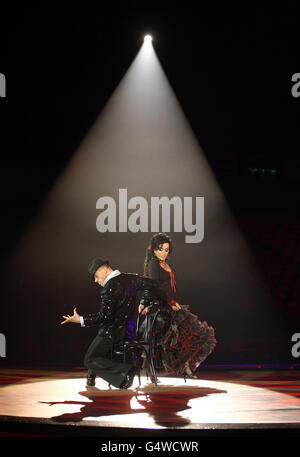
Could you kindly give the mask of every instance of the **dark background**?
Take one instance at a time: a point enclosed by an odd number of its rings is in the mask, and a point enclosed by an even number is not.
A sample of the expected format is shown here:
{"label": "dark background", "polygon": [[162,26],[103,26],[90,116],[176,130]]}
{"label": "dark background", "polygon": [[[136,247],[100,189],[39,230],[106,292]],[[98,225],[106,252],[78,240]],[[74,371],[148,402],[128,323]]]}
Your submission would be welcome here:
{"label": "dark background", "polygon": [[47,193],[80,143],[127,70],[142,44],[144,35],[150,32],[160,62],[202,148],[261,268],[263,278],[292,333],[299,330],[300,293],[299,278],[299,148],[300,144],[299,129],[300,99],[292,97],[292,75],[300,71],[298,26],[300,11],[299,7],[277,5],[248,7],[212,6],[189,2],[180,7],[170,4],[125,2],[121,3],[80,1],[68,6],[50,4],[28,5],[4,12],[1,22],[1,51],[0,72],[5,74],[7,82],[7,97],[0,99],[1,129],[1,265],[4,269],[6,260],[31,219],[38,211]]}

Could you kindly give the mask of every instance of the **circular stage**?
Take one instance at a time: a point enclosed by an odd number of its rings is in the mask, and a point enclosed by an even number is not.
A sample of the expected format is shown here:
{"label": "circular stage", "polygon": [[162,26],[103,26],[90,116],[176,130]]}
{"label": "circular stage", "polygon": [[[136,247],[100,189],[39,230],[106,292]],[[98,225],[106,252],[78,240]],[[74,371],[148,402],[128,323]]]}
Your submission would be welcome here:
{"label": "circular stage", "polygon": [[186,384],[182,378],[168,377],[160,377],[160,383],[156,386],[142,376],[140,387],[136,376],[133,386],[127,390],[109,388],[106,382],[97,377],[95,387],[86,387],[86,378],[81,375],[69,378],[62,374],[55,379],[47,377],[41,378],[27,378],[25,382],[19,382],[1,387],[0,392],[1,420],[52,424],[85,427],[99,427],[140,429],[149,430],[176,429],[188,429],[233,428],[238,425],[246,427],[293,425],[300,428],[300,398],[274,390],[241,383],[243,380],[231,382],[219,380],[199,379],[195,380],[187,379]]}

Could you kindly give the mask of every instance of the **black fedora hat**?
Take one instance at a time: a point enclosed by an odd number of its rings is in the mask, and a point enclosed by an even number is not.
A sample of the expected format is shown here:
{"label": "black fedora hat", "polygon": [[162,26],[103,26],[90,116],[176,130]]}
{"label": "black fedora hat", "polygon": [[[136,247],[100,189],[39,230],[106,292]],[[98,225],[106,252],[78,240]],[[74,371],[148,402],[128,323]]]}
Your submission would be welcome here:
{"label": "black fedora hat", "polygon": [[92,275],[93,281],[94,279],[94,274],[98,268],[99,268],[104,265],[105,265],[109,266],[109,262],[108,260],[104,260],[99,258],[96,258],[90,263],[88,267],[88,272]]}

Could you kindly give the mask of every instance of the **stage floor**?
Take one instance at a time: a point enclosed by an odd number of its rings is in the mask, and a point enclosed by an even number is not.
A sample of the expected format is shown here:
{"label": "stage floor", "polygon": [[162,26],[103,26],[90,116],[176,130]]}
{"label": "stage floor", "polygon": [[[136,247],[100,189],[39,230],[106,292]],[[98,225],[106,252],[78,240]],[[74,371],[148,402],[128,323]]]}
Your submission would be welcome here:
{"label": "stage floor", "polygon": [[277,371],[252,370],[214,371],[206,370],[198,371],[198,380],[187,379],[186,384],[182,378],[174,377],[159,377],[160,382],[157,387],[143,376],[139,387],[137,376],[132,387],[128,390],[110,389],[105,381],[97,378],[95,387],[86,387],[86,371],[81,369],[63,370],[49,370],[9,369],[0,369],[0,431],[3,435],[11,433],[36,433],[56,436],[72,434],[75,429],[77,434],[95,433],[105,436],[112,432],[153,432],[161,430],[191,430],[195,431],[247,429],[287,429],[300,431],[300,371],[295,370]]}

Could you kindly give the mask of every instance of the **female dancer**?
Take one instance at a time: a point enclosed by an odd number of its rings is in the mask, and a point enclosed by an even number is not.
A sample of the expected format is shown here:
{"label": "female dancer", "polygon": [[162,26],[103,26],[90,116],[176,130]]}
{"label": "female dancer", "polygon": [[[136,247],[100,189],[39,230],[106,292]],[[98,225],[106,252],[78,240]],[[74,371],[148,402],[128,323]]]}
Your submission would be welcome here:
{"label": "female dancer", "polygon": [[[189,306],[185,305],[179,304],[177,300],[178,295],[175,271],[167,262],[168,257],[172,251],[172,241],[170,237],[164,233],[158,233],[153,236],[147,249],[144,264],[144,276],[158,281],[162,293],[160,301],[160,310],[154,322],[152,333],[153,352],[157,371],[163,371],[169,374],[173,373],[177,374],[181,374],[185,377],[197,379],[193,374],[197,368],[207,357],[213,350],[217,342],[214,335],[214,329],[208,325],[206,321],[200,322],[197,317],[189,311]],[[139,313],[146,314],[149,310],[142,304],[139,305]]]}

